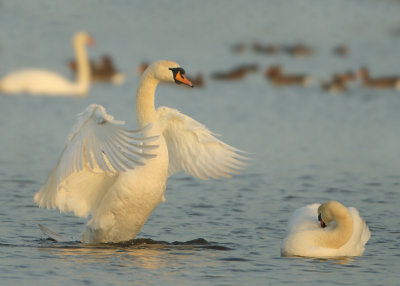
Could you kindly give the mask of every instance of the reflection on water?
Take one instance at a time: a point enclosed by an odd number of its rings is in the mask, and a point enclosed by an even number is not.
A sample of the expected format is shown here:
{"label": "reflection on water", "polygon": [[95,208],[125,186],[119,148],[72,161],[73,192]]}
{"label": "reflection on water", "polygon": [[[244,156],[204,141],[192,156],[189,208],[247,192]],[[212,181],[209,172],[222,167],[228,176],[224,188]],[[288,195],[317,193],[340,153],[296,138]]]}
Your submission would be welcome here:
{"label": "reflection on water", "polygon": [[[79,242],[71,243],[60,243],[49,240],[43,241],[43,246],[37,248],[41,251],[62,258],[69,258],[65,261],[84,264],[97,263],[108,264],[119,267],[139,268],[148,269],[162,269],[168,267],[176,268],[183,264],[194,263],[203,267],[206,261],[215,266],[218,256],[218,251],[229,251],[234,249],[209,242],[202,238],[184,242],[177,241],[170,243],[163,241],[155,241],[151,239],[140,238],[120,243],[113,243],[86,245]],[[204,259],[200,253],[202,251],[208,251],[207,255],[213,256],[216,260],[213,262],[206,260],[202,262]]]}
{"label": "reflection on water", "polygon": [[305,259],[303,260],[322,262],[327,262],[340,265],[350,265],[355,261],[357,260],[357,257],[341,257],[323,258],[314,258],[310,257],[294,256],[288,256],[285,258],[301,259]]}

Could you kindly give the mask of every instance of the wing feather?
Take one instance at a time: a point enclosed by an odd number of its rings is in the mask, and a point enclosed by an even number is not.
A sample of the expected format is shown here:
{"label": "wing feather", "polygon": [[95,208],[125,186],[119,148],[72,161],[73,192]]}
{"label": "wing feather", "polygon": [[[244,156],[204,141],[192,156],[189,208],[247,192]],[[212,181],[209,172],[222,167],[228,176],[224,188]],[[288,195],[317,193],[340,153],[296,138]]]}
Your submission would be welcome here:
{"label": "wing feather", "polygon": [[78,121],[69,135],[56,167],[50,175],[46,183],[35,196],[35,201],[41,206],[52,208],[58,207],[62,211],[72,211],[79,216],[87,216],[107,190],[109,185],[115,180],[119,173],[145,164],[146,160],[155,156],[150,152],[159,146],[151,144],[159,136],[146,136],[147,127],[137,131],[128,130],[123,128],[124,122],[115,120],[108,114],[103,106],[92,104],[84,112],[78,115]]}
{"label": "wing feather", "polygon": [[[70,135],[60,161],[60,170],[70,170],[64,173],[57,181],[63,180],[72,171],[76,172],[82,170],[87,160],[92,168],[96,166],[106,172],[114,173],[115,174],[129,169],[133,169],[138,162],[143,162],[147,158],[155,157],[149,152],[158,146],[149,144],[157,138],[156,136],[144,137],[144,130],[135,131],[127,130],[120,127],[125,123],[116,120],[110,115],[106,113],[104,107],[97,105],[90,105],[85,112],[79,115],[80,119]],[[136,161],[126,160],[126,156],[122,156],[123,152],[132,153],[136,156]]]}
{"label": "wing feather", "polygon": [[190,117],[181,113],[177,110],[166,107],[161,107],[157,109],[157,119],[168,147],[169,157],[169,167],[168,174],[169,176],[180,171],[184,171],[193,176],[203,179],[227,177],[231,177],[232,174],[236,174],[246,166],[246,161],[248,158],[244,156],[244,152],[225,143],[215,137],[216,136],[203,125]]}

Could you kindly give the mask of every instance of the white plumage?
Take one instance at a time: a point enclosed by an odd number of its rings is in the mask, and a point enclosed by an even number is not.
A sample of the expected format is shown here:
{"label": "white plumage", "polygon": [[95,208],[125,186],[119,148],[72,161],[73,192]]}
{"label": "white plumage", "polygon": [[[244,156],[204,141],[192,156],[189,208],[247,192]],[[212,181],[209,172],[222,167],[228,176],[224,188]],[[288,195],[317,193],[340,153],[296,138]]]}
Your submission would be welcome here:
{"label": "white plumage", "polygon": [[82,113],[78,115],[78,120],[68,137],[65,147],[61,154],[56,167],[49,177],[45,186],[35,196],[35,201],[41,206],[52,208],[58,207],[63,212],[73,211],[77,216],[86,217],[95,205],[97,200],[103,195],[100,191],[102,187],[115,180],[120,172],[124,172],[135,167],[145,165],[145,160],[156,156],[150,152],[159,146],[151,144],[158,136],[145,137],[145,133],[151,126],[137,131],[130,131],[121,127],[125,122],[115,120],[111,115],[107,114],[104,106],[92,104]]}
{"label": "white plumage", "polygon": [[[298,256],[324,258],[354,256],[361,256],[365,249],[365,245],[370,237],[370,231],[364,220],[360,216],[357,210],[353,207],[346,208],[338,202],[332,201],[322,204],[313,204],[302,207],[296,210],[289,219],[286,235],[281,247],[281,256]],[[325,228],[321,226],[322,222],[317,221],[320,215],[322,211],[322,218],[329,217],[329,222]],[[329,204],[329,210],[325,207]]]}
{"label": "white plumage", "polygon": [[60,96],[72,96],[70,95],[82,96],[86,94],[90,86],[90,72],[88,58],[86,53],[85,46],[92,44],[93,40],[86,32],[77,32],[73,38],[73,46],[75,51],[77,63],[77,81],[72,81],[52,71],[34,68],[30,68],[12,72],[0,79],[0,92],[8,94],[14,94],[27,93],[33,95]]}
{"label": "white plumage", "polygon": [[245,158],[237,153],[241,151],[226,144],[218,139],[203,125],[190,117],[179,112],[178,110],[166,107],[161,107],[157,109],[157,120],[168,147],[169,158],[168,177],[178,172],[183,171],[192,176],[205,180],[212,178],[217,179],[223,177],[229,177],[237,172],[244,164],[241,160]]}
{"label": "white plumage", "polygon": [[104,106],[91,105],[79,117],[77,125],[73,128],[57,165],[50,175],[46,183],[36,195],[34,199],[40,207],[57,208],[64,212],[72,211],[77,216],[85,217],[91,214],[91,218],[81,239],[85,243],[126,241],[136,236],[151,213],[158,204],[163,201],[167,178],[171,175],[182,170],[191,175],[202,179],[228,177],[244,167],[243,157],[238,150],[217,139],[208,129],[198,122],[174,109],[166,107],[154,108],[154,98],[156,87],[160,81],[191,84],[184,76],[184,71],[176,63],[168,61],[158,61],[149,67],[142,76],[135,103],[140,131],[129,131],[121,127],[123,123],[115,120],[105,112]]}

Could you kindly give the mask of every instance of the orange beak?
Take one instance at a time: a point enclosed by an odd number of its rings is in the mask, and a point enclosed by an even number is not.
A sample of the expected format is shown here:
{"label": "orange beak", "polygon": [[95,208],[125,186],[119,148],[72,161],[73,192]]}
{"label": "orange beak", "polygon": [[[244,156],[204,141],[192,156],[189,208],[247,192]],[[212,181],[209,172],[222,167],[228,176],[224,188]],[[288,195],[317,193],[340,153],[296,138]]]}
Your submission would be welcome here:
{"label": "orange beak", "polygon": [[177,81],[177,82],[185,84],[193,88],[194,87],[192,83],[180,72],[178,72],[175,77],[175,81]]}
{"label": "orange beak", "polygon": [[325,229],[326,225],[322,219],[322,218],[320,213],[318,216],[318,221],[320,221],[320,224],[323,229],[324,227]]}

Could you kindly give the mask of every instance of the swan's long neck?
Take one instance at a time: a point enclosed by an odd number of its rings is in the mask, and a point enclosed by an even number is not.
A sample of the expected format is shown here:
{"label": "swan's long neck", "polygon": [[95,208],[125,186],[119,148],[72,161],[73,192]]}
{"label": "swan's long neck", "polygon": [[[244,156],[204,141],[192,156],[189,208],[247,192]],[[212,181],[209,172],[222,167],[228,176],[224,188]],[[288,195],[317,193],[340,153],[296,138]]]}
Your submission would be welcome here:
{"label": "swan's long neck", "polygon": [[344,245],[350,239],[353,232],[353,220],[350,213],[347,210],[347,213],[335,219],[336,225],[332,225],[325,228],[321,230],[319,238],[321,246],[331,248],[337,249]]}
{"label": "swan's long neck", "polygon": [[77,88],[79,92],[79,93],[86,94],[89,88],[90,84],[90,71],[89,62],[85,46],[82,42],[74,42],[74,47],[77,65]]}
{"label": "swan's long neck", "polygon": [[151,70],[147,70],[142,76],[138,89],[136,99],[136,111],[138,123],[140,128],[142,128],[150,123],[154,122],[156,118],[155,101],[155,93],[159,80],[155,78]]}

